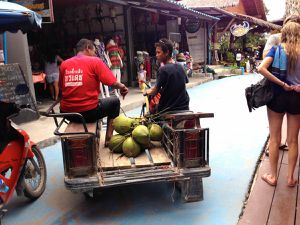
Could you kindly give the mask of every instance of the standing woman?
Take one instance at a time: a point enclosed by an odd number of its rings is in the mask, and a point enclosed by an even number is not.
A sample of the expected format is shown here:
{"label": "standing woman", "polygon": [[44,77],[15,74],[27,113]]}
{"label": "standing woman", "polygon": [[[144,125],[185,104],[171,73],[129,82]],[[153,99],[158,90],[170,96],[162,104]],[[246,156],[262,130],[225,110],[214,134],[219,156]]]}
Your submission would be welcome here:
{"label": "standing woman", "polygon": [[64,61],[63,60],[61,57],[56,54],[54,50],[49,50],[47,56],[46,54],[45,67],[46,78],[48,85],[49,83],[49,88],[52,99],[56,101],[58,99],[59,91],[58,81],[59,79],[59,65],[57,65]]}
{"label": "standing woman", "polygon": [[[297,185],[297,181],[294,177],[294,171],[298,156],[298,140],[300,124],[300,43],[300,17],[293,15],[287,18],[281,31],[282,35],[281,40],[282,44],[278,47],[273,47],[269,52],[266,57],[258,68],[258,71],[273,83],[273,89],[275,93],[275,97],[267,106],[267,111],[269,123],[270,137],[269,153],[270,161],[270,173],[262,175],[262,179],[270,185],[274,187],[277,183],[278,176],[277,169],[279,154],[279,148],[281,140],[281,129],[283,117],[286,112],[287,116],[287,142],[289,147],[288,156],[288,165],[287,184],[289,187],[293,187]],[[279,58],[280,66],[279,70],[274,70],[279,76],[275,76],[267,70],[274,60],[276,62]],[[274,63],[273,67],[277,67]],[[286,70],[282,69],[286,66]]]}

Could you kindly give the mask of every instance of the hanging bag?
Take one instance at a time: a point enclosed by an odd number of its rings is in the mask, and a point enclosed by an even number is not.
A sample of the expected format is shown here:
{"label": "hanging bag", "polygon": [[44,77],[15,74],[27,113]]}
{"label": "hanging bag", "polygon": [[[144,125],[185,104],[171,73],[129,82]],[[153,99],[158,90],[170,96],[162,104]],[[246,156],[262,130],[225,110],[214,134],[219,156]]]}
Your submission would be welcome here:
{"label": "hanging bag", "polygon": [[250,112],[255,109],[268,104],[273,98],[274,97],[274,93],[271,81],[270,81],[266,78],[264,78],[255,84],[253,84],[245,89],[245,94],[249,111]]}
{"label": "hanging bag", "polygon": [[[268,104],[273,98],[275,94],[275,91],[280,90],[281,92],[282,88],[281,87],[273,83],[266,78],[263,78],[262,80],[257,83],[246,88],[245,91],[246,98],[249,111],[250,112],[255,109]],[[285,83],[289,83],[286,79],[287,63],[287,57],[281,45],[279,45],[276,49],[271,68],[271,73],[279,79],[285,82]]]}

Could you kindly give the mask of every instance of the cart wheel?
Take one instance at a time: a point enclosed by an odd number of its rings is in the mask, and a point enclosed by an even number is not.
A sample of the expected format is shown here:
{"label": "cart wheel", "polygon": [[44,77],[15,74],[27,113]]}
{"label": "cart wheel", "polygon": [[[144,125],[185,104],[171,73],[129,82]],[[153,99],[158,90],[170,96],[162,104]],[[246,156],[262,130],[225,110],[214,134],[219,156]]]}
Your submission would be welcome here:
{"label": "cart wheel", "polygon": [[179,182],[179,186],[181,190],[181,197],[184,202],[192,202],[199,201],[203,200],[203,187],[202,178],[200,177],[194,176],[196,177],[190,177],[190,180]]}

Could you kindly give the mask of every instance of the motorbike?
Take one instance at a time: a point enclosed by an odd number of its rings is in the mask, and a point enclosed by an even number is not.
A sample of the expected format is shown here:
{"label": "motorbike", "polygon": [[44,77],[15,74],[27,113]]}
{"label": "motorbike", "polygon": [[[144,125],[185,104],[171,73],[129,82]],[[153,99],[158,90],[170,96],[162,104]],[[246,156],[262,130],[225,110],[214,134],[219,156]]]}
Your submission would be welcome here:
{"label": "motorbike", "polygon": [[[5,207],[12,197],[15,190],[18,196],[23,195],[32,200],[38,199],[45,191],[47,174],[45,161],[41,151],[35,143],[31,141],[29,136],[25,131],[18,128],[16,126],[11,120],[18,115],[22,108],[26,108],[27,111],[29,107],[28,105],[17,105],[17,103],[0,101],[0,225],[1,223],[1,219],[7,211]],[[20,86],[16,88],[16,95],[22,95],[29,91],[28,87]]]}

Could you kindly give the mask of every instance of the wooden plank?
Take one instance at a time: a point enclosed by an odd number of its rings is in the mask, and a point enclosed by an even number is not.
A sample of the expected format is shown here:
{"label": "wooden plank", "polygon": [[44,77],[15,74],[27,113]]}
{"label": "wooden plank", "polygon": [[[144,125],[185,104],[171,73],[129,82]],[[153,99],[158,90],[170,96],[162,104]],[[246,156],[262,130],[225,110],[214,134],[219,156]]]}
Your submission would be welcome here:
{"label": "wooden plank", "polygon": [[[300,176],[299,159],[300,155],[298,155],[297,165],[295,169],[295,175],[297,171],[298,172],[298,176],[296,176],[298,180],[298,184],[297,186],[298,190],[297,203],[296,209],[297,208],[296,212],[295,225],[300,225],[300,194],[299,190],[300,192],[300,187],[299,182]],[[299,143],[298,150],[300,147],[300,136],[299,134],[298,143]]]}
{"label": "wooden plank", "polygon": [[298,182],[297,188],[298,190],[297,203],[296,210],[297,208],[296,212],[295,225],[300,225],[300,187],[299,182],[300,176],[299,178],[300,173],[299,169],[300,169],[298,165],[295,170],[299,171],[298,172],[298,178],[297,176]]}
{"label": "wooden plank", "polygon": [[287,165],[283,164],[282,163],[279,173],[278,181],[277,184],[273,201],[270,212],[269,219],[267,224],[270,225],[294,225],[295,217],[296,204],[297,194],[297,188],[291,188],[287,186],[287,172],[288,168]]}
{"label": "wooden plank", "polygon": [[239,225],[262,225],[267,223],[270,208],[272,203],[273,195],[275,191],[275,187],[273,187],[265,183],[261,178],[262,175],[270,171],[270,166],[269,161],[263,161],[258,170],[257,176],[255,177],[254,184],[253,188],[251,192],[245,209],[243,215],[238,224]]}
{"label": "wooden plank", "polygon": [[[84,127],[82,123],[78,123],[70,122],[67,126],[66,130],[65,128],[65,133],[80,132],[85,132]],[[98,123],[94,122],[96,123],[86,123],[86,124],[88,131],[94,133],[96,130],[96,124]]]}
{"label": "wooden plank", "polygon": [[122,154],[111,153],[109,149],[107,148],[101,148],[100,146],[99,151],[99,156],[100,156],[98,160],[98,167],[100,167],[104,170],[116,168],[116,169],[123,168],[129,168],[131,167],[131,163],[129,159],[125,156],[123,156],[121,157]]}
{"label": "wooden plank", "polygon": [[136,167],[150,166],[153,165],[150,161],[146,153],[145,152],[141,152],[143,153],[136,158],[135,159],[135,163]]}
{"label": "wooden plank", "polygon": [[168,156],[166,152],[163,148],[159,147],[160,148],[156,147],[149,150],[149,151],[153,160],[154,165],[170,164],[171,162],[171,161]]}

